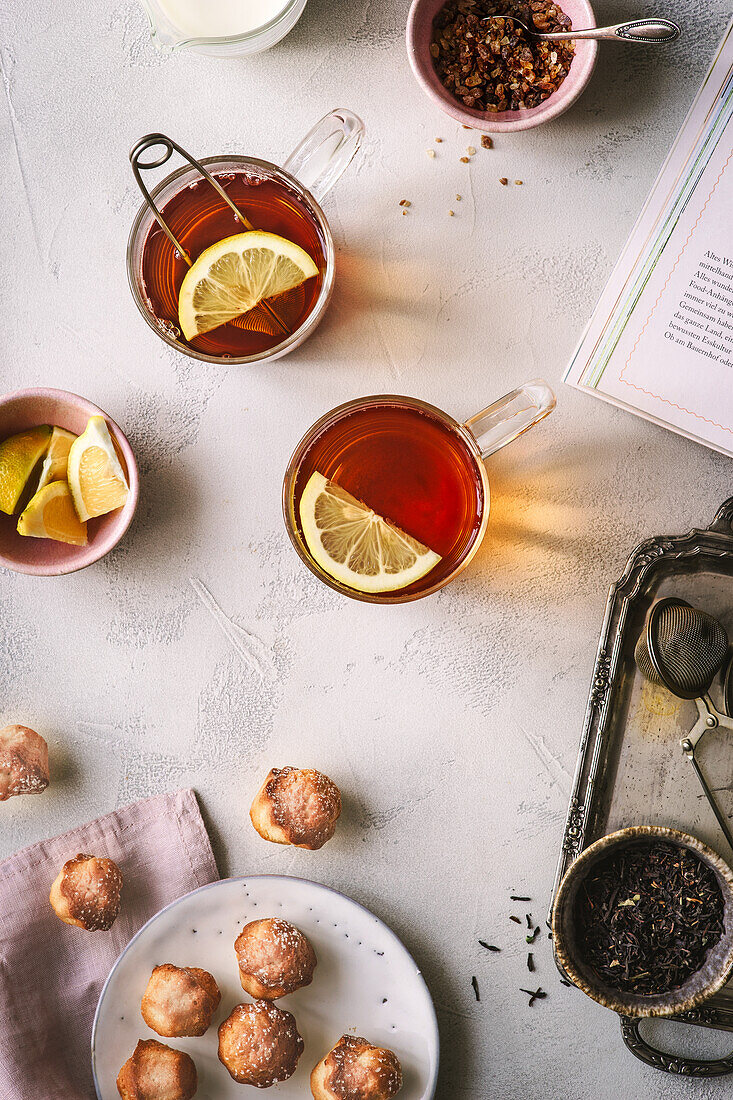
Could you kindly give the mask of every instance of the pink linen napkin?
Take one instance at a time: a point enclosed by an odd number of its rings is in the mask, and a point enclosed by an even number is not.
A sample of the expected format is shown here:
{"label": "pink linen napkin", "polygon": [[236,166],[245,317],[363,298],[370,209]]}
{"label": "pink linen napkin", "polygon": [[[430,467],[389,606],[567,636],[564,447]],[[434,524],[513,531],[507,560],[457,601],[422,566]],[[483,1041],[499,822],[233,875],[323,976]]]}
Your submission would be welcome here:
{"label": "pink linen napkin", "polygon": [[[147,799],[111,813],[56,838],[37,843],[0,862],[0,1098],[6,1100],[92,1100],[95,1096],[90,1067],[90,1040],[93,1017],[101,988],[116,958],[139,928],[163,906],[196,888],[219,878],[211,847],[193,791],[189,789]],[[119,865],[124,880],[121,913],[110,931],[89,932],[64,924],[55,916],[48,901],[49,888],[64,862],[79,852],[109,856]]]}

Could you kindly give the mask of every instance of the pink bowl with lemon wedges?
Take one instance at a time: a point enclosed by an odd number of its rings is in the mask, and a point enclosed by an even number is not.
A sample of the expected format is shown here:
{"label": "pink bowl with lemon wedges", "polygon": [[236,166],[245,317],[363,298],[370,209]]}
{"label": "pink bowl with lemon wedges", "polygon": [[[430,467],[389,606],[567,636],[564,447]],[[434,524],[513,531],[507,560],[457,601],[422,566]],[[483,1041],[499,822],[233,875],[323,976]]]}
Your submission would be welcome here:
{"label": "pink bowl with lemon wedges", "polygon": [[[559,116],[573,104],[586,88],[595,67],[598,49],[598,41],[584,40],[575,42],[575,54],[567,76],[558,89],[539,105],[530,109],[499,112],[486,112],[467,107],[452,95],[443,85],[435,70],[430,50],[434,19],[445,5],[445,0],[413,0],[408,17],[406,39],[408,56],[414,75],[426,95],[443,111],[464,126],[491,133],[519,131],[532,128]],[[560,0],[559,5],[572,22],[575,29],[588,29],[596,26],[595,16],[588,0]]]}
{"label": "pink bowl with lemon wedges", "polygon": [[54,388],[28,388],[0,396],[0,442],[17,433],[45,424],[60,427],[79,435],[84,431],[90,418],[103,415],[128,479],[129,493],[123,508],[88,521],[88,541],[86,546],[77,546],[42,538],[22,536],[16,530],[18,516],[0,513],[0,566],[21,573],[42,576],[57,576],[77,571],[100,559],[118,543],[131,523],[138,502],[139,480],[137,464],[129,443],[119,426],[97,406],[76,394]]}

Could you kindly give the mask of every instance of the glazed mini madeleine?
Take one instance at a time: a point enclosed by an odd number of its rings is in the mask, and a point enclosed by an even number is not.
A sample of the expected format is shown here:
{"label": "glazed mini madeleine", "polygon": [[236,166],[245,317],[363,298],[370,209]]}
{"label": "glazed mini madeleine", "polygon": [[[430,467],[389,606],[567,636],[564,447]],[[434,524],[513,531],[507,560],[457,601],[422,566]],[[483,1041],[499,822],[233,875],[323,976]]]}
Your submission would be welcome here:
{"label": "glazed mini madeleine", "polygon": [[229,1017],[218,1027],[219,1059],[236,1082],[260,1088],[267,1088],[292,1076],[304,1046],[293,1015],[269,1002],[260,999],[253,1003],[236,1005]]}
{"label": "glazed mini madeleine", "polygon": [[90,931],[109,930],[119,914],[123,881],[121,873],[114,861],[109,858],[80,853],[66,862],[53,884],[49,896],[50,903],[59,918],[65,923]]}
{"label": "glazed mini madeleine", "polygon": [[203,1035],[209,1027],[221,1000],[221,993],[215,980],[209,972],[195,967],[180,967],[167,963],[154,967],[141,1002],[141,1013],[146,1024],[159,1035],[166,1037],[195,1037]]}
{"label": "glazed mini madeleine", "polygon": [[247,923],[235,941],[235,947],[242,988],[255,999],[274,1000],[292,993],[298,989],[311,983],[317,959],[312,946],[307,937],[288,921],[278,918],[266,918]]}
{"label": "glazed mini madeleine", "polygon": [[44,738],[35,731],[26,726],[14,724],[0,729],[0,801],[5,801],[11,797],[25,794],[40,793],[45,790],[49,783],[49,770],[48,747]]}
{"label": "glazed mini madeleine", "polygon": [[198,1084],[196,1067],[190,1055],[154,1040],[139,1040],[133,1053],[120,1070],[116,1082],[118,1091],[122,1100],[192,1100],[197,1090]]}
{"label": "glazed mini madeleine", "polygon": [[286,767],[271,770],[255,798],[250,809],[250,817],[256,830],[264,839],[280,844],[291,845],[310,850],[320,849],[333,835],[341,810],[340,790],[330,778],[317,770]]}
{"label": "glazed mini madeleine", "polygon": [[391,1100],[399,1091],[402,1085],[402,1073],[399,1060],[391,1050],[375,1046],[362,1037],[343,1035],[339,1041],[313,1069],[310,1080],[311,1092],[315,1100]]}

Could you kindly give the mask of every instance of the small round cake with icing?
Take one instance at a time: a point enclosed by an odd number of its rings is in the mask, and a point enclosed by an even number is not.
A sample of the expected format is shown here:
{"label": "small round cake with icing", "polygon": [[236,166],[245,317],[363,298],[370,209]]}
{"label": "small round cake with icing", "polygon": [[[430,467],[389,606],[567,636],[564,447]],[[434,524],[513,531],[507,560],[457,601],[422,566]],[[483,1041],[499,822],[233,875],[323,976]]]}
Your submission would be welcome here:
{"label": "small round cake with icing", "polygon": [[267,1088],[292,1076],[304,1046],[293,1015],[268,1001],[258,1000],[253,1003],[237,1005],[218,1029],[219,1046],[218,1057],[236,1082],[260,1088]]}
{"label": "small round cake with icing", "polygon": [[44,738],[31,728],[22,725],[14,724],[0,729],[0,801],[4,801],[14,796],[44,792],[49,783],[49,768],[48,747]]}
{"label": "small round cake with icing", "polygon": [[186,1053],[172,1048],[155,1040],[139,1040],[133,1053],[120,1070],[116,1082],[118,1091],[122,1100],[192,1100],[197,1090],[198,1084],[196,1067],[191,1057]]}
{"label": "small round cake with icing", "polygon": [[65,923],[90,931],[107,931],[112,927],[120,911],[123,878],[115,862],[109,858],[80,853],[65,863],[51,888],[49,901],[57,916]]}
{"label": "small round cake with icing", "polygon": [[154,967],[141,1002],[141,1013],[146,1024],[154,1031],[163,1037],[197,1037],[203,1035],[208,1029],[221,1000],[221,993],[213,976],[205,970],[194,967],[179,967],[169,963]]}
{"label": "small round cake with icing", "polygon": [[313,769],[300,769],[289,766],[281,769],[271,769],[251,806],[250,815],[254,827],[263,838],[272,842],[312,850],[320,849],[334,835],[336,824],[341,812],[341,798],[339,789],[328,776]]}
{"label": "small round cake with icing", "polygon": [[399,1091],[402,1085],[402,1073],[399,1060],[391,1050],[374,1046],[362,1037],[343,1035],[336,1045],[313,1069],[310,1080],[311,1092],[315,1100],[391,1100]]}
{"label": "small round cake with icing", "polygon": [[317,960],[313,947],[307,937],[288,921],[278,918],[266,918],[249,922],[241,931],[235,942],[235,948],[242,988],[255,999],[274,1000],[292,993],[298,989],[311,983]]}

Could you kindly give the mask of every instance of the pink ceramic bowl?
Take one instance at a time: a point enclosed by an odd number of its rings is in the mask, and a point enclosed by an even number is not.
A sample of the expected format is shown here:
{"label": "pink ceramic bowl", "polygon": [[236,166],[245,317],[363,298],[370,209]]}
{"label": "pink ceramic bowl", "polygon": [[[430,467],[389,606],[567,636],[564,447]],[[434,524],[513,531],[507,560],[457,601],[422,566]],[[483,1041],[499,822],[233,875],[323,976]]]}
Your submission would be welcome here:
{"label": "pink ceramic bowl", "polygon": [[[598,45],[596,41],[583,40],[575,43],[575,55],[568,75],[557,91],[537,107],[525,110],[488,113],[465,107],[443,87],[435,71],[430,51],[433,21],[446,0],[413,0],[408,17],[406,36],[408,56],[414,75],[424,91],[443,111],[462,124],[486,132],[509,132],[528,129],[557,117],[569,108],[582,93],[589,81],[596,63]],[[587,0],[560,0],[561,9],[570,17],[575,28],[588,28],[596,26],[595,16]]]}
{"label": "pink ceramic bowl", "polygon": [[92,415],[105,416],[111,434],[120,451],[127,474],[130,492],[123,508],[88,522],[88,542],[86,546],[75,546],[46,539],[21,536],[16,531],[17,516],[8,516],[0,512],[0,566],[22,573],[44,576],[57,576],[81,569],[100,559],[122,538],[132,519],[138,501],[139,483],[137,464],[129,443],[119,427],[98,407],[81,397],[62,390],[46,388],[31,388],[0,396],[0,440],[27,429],[43,424],[59,426],[80,435]]}

